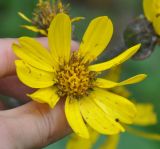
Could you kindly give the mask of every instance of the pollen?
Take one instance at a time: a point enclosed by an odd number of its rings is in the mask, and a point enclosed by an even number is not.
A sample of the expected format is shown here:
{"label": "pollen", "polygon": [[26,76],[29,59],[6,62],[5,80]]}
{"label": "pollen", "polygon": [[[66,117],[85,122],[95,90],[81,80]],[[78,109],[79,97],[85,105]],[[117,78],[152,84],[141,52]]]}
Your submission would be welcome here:
{"label": "pollen", "polygon": [[92,89],[94,80],[95,80],[95,73],[92,72],[88,70],[88,68],[87,64],[82,63],[82,61],[77,57],[75,53],[72,56],[70,61],[69,64],[64,65],[57,73],[58,86],[59,90],[58,93],[60,96],[64,96],[67,95],[67,96],[79,98],[80,97],[88,94],[89,90]]}

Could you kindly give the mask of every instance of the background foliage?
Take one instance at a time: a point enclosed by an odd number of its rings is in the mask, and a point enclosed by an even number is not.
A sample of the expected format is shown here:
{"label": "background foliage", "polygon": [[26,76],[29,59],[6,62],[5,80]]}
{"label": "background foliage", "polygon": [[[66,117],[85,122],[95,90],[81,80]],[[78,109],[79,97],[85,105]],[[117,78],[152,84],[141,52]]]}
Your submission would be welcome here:
{"label": "background foliage", "polygon": [[[121,46],[122,41],[122,34],[125,27],[134,17],[141,13],[143,13],[142,8],[142,0],[127,1],[129,0],[92,0],[94,1],[88,0],[70,0],[71,6],[72,7],[71,12],[72,16],[85,16],[86,18],[85,20],[75,24],[75,39],[80,40],[86,28],[89,21],[94,17],[102,15],[106,15],[110,16],[114,24],[115,29],[114,32],[114,36],[110,44],[108,49],[112,49]],[[155,105],[155,109],[158,115],[158,119],[160,120],[160,95],[159,91],[160,83],[160,47],[157,47],[151,57],[146,60],[142,61],[136,61],[130,60],[124,64],[123,69],[123,73],[122,77],[129,77],[136,74],[140,73],[144,73],[148,74],[148,78],[144,82],[134,85],[128,87],[133,94],[133,98],[138,102],[151,102]],[[35,34],[29,31],[27,31],[19,26],[26,23],[17,15],[17,11],[21,11],[30,17],[35,4],[36,4],[37,0],[0,0],[0,38],[7,38],[25,36],[34,36]],[[128,147],[131,149],[137,148],[135,149],[160,149],[160,142],[137,137],[127,133],[123,133],[121,139],[118,149],[128,149]],[[68,138],[67,137],[62,140],[56,143],[45,148],[46,149],[61,149],[65,148],[65,145]],[[143,128],[138,128],[151,132],[155,132],[160,134],[160,125],[158,124],[155,126]],[[98,143],[99,144],[104,140],[103,136]],[[97,145],[94,146],[97,148]]]}

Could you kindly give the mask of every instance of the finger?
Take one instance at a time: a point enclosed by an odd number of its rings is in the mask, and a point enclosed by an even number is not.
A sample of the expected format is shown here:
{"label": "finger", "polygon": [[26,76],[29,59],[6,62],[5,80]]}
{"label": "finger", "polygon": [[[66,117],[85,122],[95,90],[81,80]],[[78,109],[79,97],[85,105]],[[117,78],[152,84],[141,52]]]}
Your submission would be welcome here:
{"label": "finger", "polygon": [[35,90],[28,87],[21,83],[17,77],[18,76],[10,76],[0,79],[0,94],[6,96],[12,97],[19,100],[23,102],[27,102],[29,101],[29,97],[26,96],[26,94],[34,92]]}
{"label": "finger", "polygon": [[48,106],[49,105],[34,103],[36,102],[31,102],[25,105],[15,109],[3,112],[0,112],[0,137],[1,141],[0,142],[0,146],[7,144],[11,145],[11,148],[41,148],[49,144],[58,140],[71,132],[71,130],[67,122],[64,112],[64,103],[62,99],[52,111]]}
{"label": "finger", "polygon": [[[15,66],[14,62],[17,58],[13,52],[12,48],[12,44],[15,42],[17,42],[17,39],[0,39],[0,69],[1,67],[0,73],[0,77],[3,77],[9,75],[15,74]],[[37,38],[37,40],[39,40],[46,48],[48,44],[47,38]],[[77,43],[74,41],[72,41],[72,50],[77,50],[78,48],[78,43]]]}
{"label": "finger", "polygon": [[0,77],[2,77],[6,75],[9,75],[15,73],[15,66],[14,62],[16,58],[15,54],[13,52],[11,47],[13,42],[17,41],[15,40],[17,39],[0,39],[0,69],[1,67],[0,73]]}
{"label": "finger", "polygon": [[1,100],[0,102],[0,110],[5,110],[5,106],[3,102]]}

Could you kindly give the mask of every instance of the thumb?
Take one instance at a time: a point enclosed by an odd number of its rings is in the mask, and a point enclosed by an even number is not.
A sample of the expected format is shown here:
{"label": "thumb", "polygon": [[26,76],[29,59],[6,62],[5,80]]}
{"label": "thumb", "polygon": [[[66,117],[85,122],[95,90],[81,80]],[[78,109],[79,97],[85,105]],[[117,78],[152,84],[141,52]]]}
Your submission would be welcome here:
{"label": "thumb", "polygon": [[64,112],[64,104],[63,100],[61,100],[54,109],[49,109],[48,105],[36,103],[37,102],[31,102],[25,105],[15,109],[6,111],[0,112],[0,141],[0,147],[4,146],[7,148],[41,148],[49,144],[58,140],[71,132],[71,130],[67,122]]}

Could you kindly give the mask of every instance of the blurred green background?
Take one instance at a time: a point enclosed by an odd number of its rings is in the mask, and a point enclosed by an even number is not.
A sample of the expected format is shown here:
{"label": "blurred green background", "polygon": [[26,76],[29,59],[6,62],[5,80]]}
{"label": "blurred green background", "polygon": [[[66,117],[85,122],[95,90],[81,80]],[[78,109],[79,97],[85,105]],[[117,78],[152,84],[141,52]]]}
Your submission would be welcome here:
{"label": "blurred green background", "polygon": [[[64,1],[65,3],[70,2],[71,4],[71,16],[83,16],[87,18],[85,20],[75,24],[75,36],[77,40],[80,40],[86,28],[89,21],[93,18],[97,16],[104,15],[108,15],[112,19],[114,26],[114,35],[108,49],[112,49],[121,46],[122,41],[122,34],[125,27],[134,17],[142,13],[142,0],[81,0],[72,0],[68,1]],[[135,85],[129,86],[130,91],[133,93],[133,98],[138,102],[152,102],[155,106],[155,110],[158,114],[158,118],[160,121],[160,95],[159,91],[160,83],[160,47],[156,47],[156,48],[152,56],[145,60],[141,61],[136,61],[130,60],[125,63],[123,67],[123,72],[122,77],[129,77],[139,73],[144,73],[148,74],[148,78],[143,82]],[[0,0],[0,38],[7,38],[25,36],[35,36],[35,34],[29,31],[27,31],[20,27],[20,25],[27,24],[17,14],[18,11],[24,12],[27,16],[31,17],[31,13],[37,1],[38,0]],[[160,149],[160,142],[146,139],[139,137],[126,133],[123,133],[121,139],[118,149],[153,149]],[[68,136],[56,143],[45,148],[46,149],[64,149]],[[138,128],[150,132],[160,133],[160,126],[158,123],[156,126],[152,126],[144,128]],[[102,142],[105,139],[102,137],[98,143]],[[97,148],[97,146],[94,147]]]}

